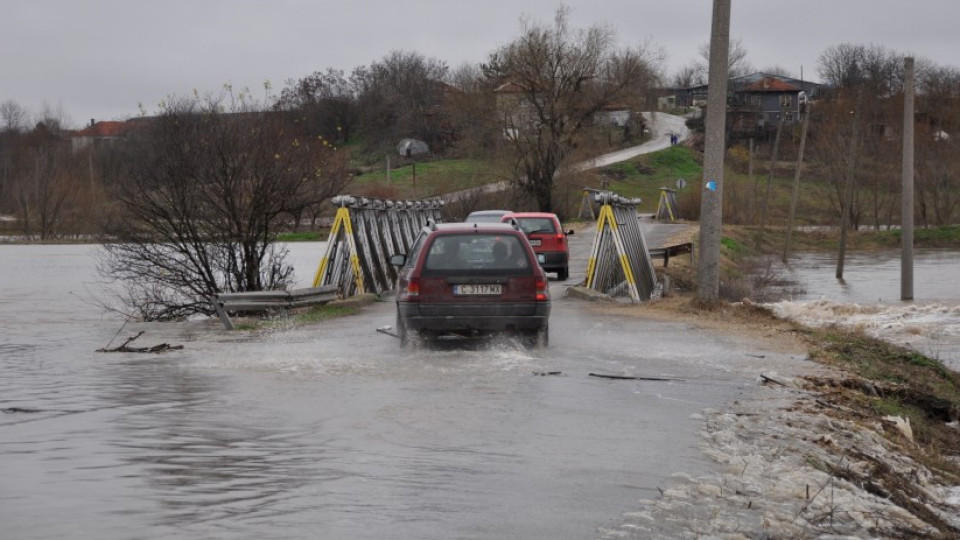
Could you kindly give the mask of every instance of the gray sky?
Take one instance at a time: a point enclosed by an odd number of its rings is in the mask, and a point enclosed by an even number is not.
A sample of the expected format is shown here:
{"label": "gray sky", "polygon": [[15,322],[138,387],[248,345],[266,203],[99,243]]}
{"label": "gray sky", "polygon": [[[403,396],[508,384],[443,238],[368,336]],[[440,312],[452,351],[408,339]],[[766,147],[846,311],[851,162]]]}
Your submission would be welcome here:
{"label": "gray sky", "polygon": [[[151,114],[165,96],[217,92],[228,82],[236,89],[247,87],[256,97],[264,97],[264,82],[269,80],[276,95],[288,80],[331,67],[347,70],[376,61],[392,50],[411,50],[446,61],[450,67],[483,60],[490,51],[518,36],[521,16],[548,23],[560,2],[552,0],[399,0],[164,0],[0,0],[0,48],[3,52],[0,101],[13,100],[36,114],[44,104],[63,112],[70,125],[138,116],[140,103]],[[734,0],[730,36],[743,39],[749,62],[759,69],[779,64],[794,75],[817,80],[816,59],[825,48],[845,42],[880,45],[947,65],[960,66],[960,0],[804,0],[798,3],[773,0]],[[699,44],[709,41],[712,0],[568,0],[573,26],[611,25],[623,46],[648,42],[667,51],[668,73],[696,58]]]}

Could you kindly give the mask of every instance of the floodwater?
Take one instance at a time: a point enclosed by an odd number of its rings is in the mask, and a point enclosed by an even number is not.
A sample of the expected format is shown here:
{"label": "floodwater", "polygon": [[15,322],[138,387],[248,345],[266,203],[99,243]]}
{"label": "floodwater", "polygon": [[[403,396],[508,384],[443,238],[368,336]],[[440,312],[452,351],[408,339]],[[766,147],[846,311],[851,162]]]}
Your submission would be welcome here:
{"label": "floodwater", "polygon": [[910,347],[938,360],[960,372],[960,251],[924,249],[914,251],[914,300],[901,302],[901,256],[899,251],[849,255],[845,261],[844,281],[835,279],[836,254],[798,254],[792,262],[789,274],[805,292],[796,298],[772,305],[777,314],[814,326],[837,325],[860,329],[875,336]]}
{"label": "floodwater", "polygon": [[[590,314],[577,302],[560,299],[563,283],[552,282],[555,299],[550,349],[529,351],[506,339],[479,347],[399,352],[396,340],[374,330],[394,322],[391,302],[374,303],[361,314],[298,329],[279,320],[270,332],[227,332],[214,320],[159,324],[128,323],[99,307],[93,246],[0,246],[0,537],[22,539],[122,539],[471,538],[580,539],[595,536],[597,529],[621,523],[621,513],[637,509],[637,499],[654,498],[675,472],[699,474],[710,469],[699,449],[697,412],[727,403],[755,387],[756,373],[780,353],[754,350],[751,344],[702,332],[691,324],[640,322],[606,314]],[[308,285],[323,249],[321,244],[293,244],[291,251],[299,285]],[[161,354],[99,353],[95,349],[118,343],[142,330],[146,333],[133,345],[182,344],[184,349]],[[611,380],[588,376],[592,371],[671,380]]]}

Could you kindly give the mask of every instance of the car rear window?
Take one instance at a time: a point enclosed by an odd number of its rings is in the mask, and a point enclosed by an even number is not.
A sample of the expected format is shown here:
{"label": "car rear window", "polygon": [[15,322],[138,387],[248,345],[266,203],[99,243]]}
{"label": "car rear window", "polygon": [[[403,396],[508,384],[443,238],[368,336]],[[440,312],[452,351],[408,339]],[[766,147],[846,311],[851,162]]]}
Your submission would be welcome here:
{"label": "car rear window", "polygon": [[484,223],[499,223],[502,215],[505,215],[505,213],[478,213],[476,214],[470,214],[465,221],[469,222]]}
{"label": "car rear window", "polygon": [[548,217],[526,217],[524,218],[518,218],[519,226],[524,233],[529,234],[538,233],[553,234],[557,233],[556,225],[554,220]]}
{"label": "car rear window", "polygon": [[519,274],[532,274],[532,267],[520,238],[511,234],[506,235],[474,233],[437,235],[429,246],[423,269],[423,275],[467,274],[490,275]]}

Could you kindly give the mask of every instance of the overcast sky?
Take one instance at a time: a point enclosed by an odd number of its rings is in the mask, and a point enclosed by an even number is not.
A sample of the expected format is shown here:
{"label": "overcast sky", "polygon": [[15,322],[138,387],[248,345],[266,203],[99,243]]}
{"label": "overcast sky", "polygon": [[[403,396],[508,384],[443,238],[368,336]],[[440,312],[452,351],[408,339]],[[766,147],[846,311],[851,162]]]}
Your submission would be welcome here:
{"label": "overcast sky", "polygon": [[[216,92],[229,82],[236,89],[246,87],[262,98],[267,80],[277,95],[286,82],[332,66],[349,72],[355,66],[368,64],[393,50],[411,50],[446,61],[449,67],[482,61],[490,51],[519,35],[521,17],[548,23],[560,2],[552,0],[396,0],[150,0],[0,0],[0,71],[0,103],[11,99],[36,114],[44,104],[62,111],[72,127],[96,120],[124,119],[139,115],[139,105],[152,114],[164,96]],[[939,64],[960,66],[960,0],[804,0],[798,3],[772,0],[733,0],[731,38],[740,38],[748,51],[748,61],[758,69],[776,65],[787,68],[794,76],[817,80],[817,58],[824,49],[841,43],[878,44],[900,52],[926,57]],[[611,25],[622,45],[649,43],[666,51],[668,73],[698,57],[697,46],[709,40],[712,0],[569,0],[572,26]]]}

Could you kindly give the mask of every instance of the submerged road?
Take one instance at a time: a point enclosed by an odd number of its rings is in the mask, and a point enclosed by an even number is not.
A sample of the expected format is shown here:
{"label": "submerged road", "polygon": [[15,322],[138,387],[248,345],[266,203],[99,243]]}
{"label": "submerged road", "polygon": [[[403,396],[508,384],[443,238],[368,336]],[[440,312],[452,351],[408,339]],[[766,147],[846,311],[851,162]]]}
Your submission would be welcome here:
{"label": "submerged road", "polygon": [[[622,513],[636,510],[640,498],[656,498],[673,473],[703,474],[711,469],[698,447],[699,411],[729,402],[754,388],[758,356],[778,353],[759,350],[750,341],[710,334],[689,322],[654,322],[564,297],[565,288],[583,277],[583,265],[574,265],[568,282],[551,281],[554,302],[549,349],[528,351],[508,338],[479,346],[400,350],[396,340],[375,330],[394,323],[393,301],[375,302],[360,313],[303,328],[278,323],[263,332],[223,331],[215,321],[125,326],[122,337],[145,329],[144,346],[166,341],[186,348],[161,355],[97,354],[123,324],[75,300],[67,291],[80,291],[93,271],[90,253],[77,246],[11,246],[0,260],[0,275],[21,275],[17,294],[5,294],[0,351],[4,367],[0,382],[0,517],[5,537],[21,539],[240,538],[584,539],[622,523]],[[571,238],[575,261],[584,260],[592,238],[589,227]],[[613,380],[590,377],[591,372],[657,377],[666,381]],[[651,243],[662,233],[649,230]]]}

